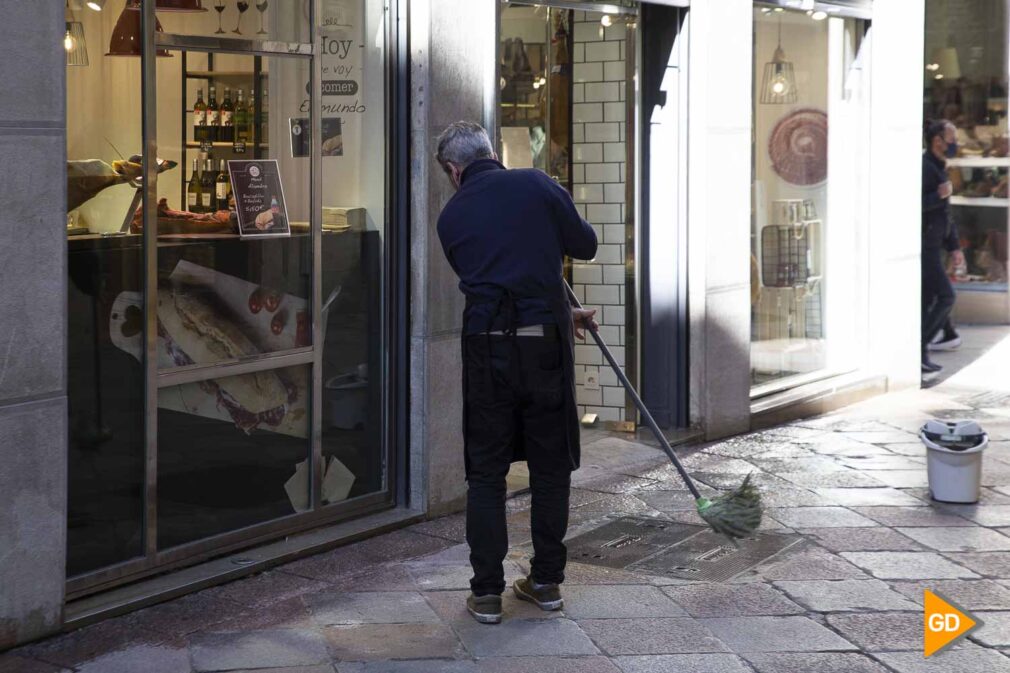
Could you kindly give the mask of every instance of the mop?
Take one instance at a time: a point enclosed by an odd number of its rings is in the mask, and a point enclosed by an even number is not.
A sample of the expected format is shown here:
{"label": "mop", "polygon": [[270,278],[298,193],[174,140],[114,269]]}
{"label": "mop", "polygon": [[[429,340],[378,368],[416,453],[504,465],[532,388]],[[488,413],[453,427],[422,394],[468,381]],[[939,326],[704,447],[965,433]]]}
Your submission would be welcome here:
{"label": "mop", "polygon": [[[732,541],[751,536],[760,524],[762,516],[761,494],[751,481],[751,475],[747,475],[741,486],[725,495],[709,499],[702,496],[694,482],[683,466],[636,391],[618,364],[597,330],[588,328],[599,348],[638,409],[644,422],[648,426],[682,478],[695,499],[698,514],[714,531],[727,537]],[[566,287],[570,301],[574,307],[581,309],[582,305],[566,281]]]}

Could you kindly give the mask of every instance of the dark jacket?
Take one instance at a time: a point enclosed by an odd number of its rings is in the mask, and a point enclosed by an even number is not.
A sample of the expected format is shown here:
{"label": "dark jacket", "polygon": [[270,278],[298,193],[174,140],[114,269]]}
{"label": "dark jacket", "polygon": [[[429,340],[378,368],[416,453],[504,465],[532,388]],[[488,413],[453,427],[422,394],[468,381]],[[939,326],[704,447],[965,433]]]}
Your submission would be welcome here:
{"label": "dark jacket", "polygon": [[949,251],[959,250],[960,246],[958,230],[950,215],[950,199],[941,199],[937,191],[940,185],[948,180],[945,161],[938,159],[931,151],[925,151],[923,156],[922,199],[922,248],[930,250],[945,249]]}
{"label": "dark jacket", "polygon": [[466,296],[468,308],[464,334],[472,334],[505,328],[506,315],[498,311],[497,303],[503,292],[511,293],[515,300],[518,326],[553,323],[555,319],[550,305],[560,286],[563,259],[565,255],[580,259],[591,259],[596,255],[597,241],[594,230],[579,214],[568,192],[542,171],[531,169],[506,170],[498,161],[488,159],[474,162],[463,172],[460,189],[448,202],[438,220],[438,233],[447,259],[460,280],[459,287]]}
{"label": "dark jacket", "polygon": [[[444,208],[438,222],[438,233],[448,261],[460,279],[460,287],[467,299],[463,320],[466,335],[539,324],[556,324],[562,343],[562,366],[564,378],[565,445],[573,469],[580,467],[580,429],[575,394],[573,325],[571,307],[561,272],[564,255],[587,260],[596,255],[597,239],[594,230],[579,214],[568,192],[541,171],[529,169],[508,170],[496,160],[480,160],[468,166],[461,176],[461,186]],[[467,394],[467,338],[462,339],[464,398]],[[525,460],[525,447],[518,440],[513,447],[512,461]],[[464,402],[464,441],[466,445],[467,406]]]}

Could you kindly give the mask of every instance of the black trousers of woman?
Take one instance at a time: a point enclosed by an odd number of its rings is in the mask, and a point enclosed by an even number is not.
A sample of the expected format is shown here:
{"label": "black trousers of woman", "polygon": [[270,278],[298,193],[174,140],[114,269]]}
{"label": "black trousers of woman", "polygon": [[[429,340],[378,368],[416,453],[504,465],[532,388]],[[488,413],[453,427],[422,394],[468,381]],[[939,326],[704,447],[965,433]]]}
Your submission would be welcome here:
{"label": "black trousers of woman", "polygon": [[529,469],[532,500],[531,524],[534,553],[530,568],[535,583],[560,584],[564,579],[566,548],[562,541],[567,531],[571,467],[565,436],[564,396],[565,384],[561,356],[562,343],[555,326],[545,326],[545,336],[474,335],[466,337],[467,479],[468,483],[466,533],[474,575],[470,583],[474,595],[501,594],[505,587],[503,562],[508,550],[506,515],[506,476],[518,448],[526,457]]}

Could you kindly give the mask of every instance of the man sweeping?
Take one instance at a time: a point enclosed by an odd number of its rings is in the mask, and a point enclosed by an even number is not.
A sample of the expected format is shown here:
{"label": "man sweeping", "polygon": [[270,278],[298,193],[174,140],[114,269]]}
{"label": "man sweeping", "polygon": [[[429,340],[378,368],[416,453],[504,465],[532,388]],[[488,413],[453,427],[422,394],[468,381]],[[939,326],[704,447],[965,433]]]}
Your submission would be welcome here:
{"label": "man sweeping", "polygon": [[530,575],[514,583],[516,596],[550,612],[564,606],[559,587],[564,577],[571,472],[579,466],[580,449],[574,375],[574,325],[596,328],[593,310],[572,310],[561,271],[564,256],[590,260],[597,252],[597,238],[592,228],[579,214],[568,192],[543,172],[533,169],[506,169],[498,160],[485,129],[477,124],[463,121],[451,124],[438,138],[437,159],[456,189],[438,219],[438,233],[445,254],[466,297],[462,336],[465,468],[468,485],[466,531],[473,574],[467,609],[481,624],[501,622],[501,595],[505,588],[503,564],[508,548],[505,500],[507,474],[512,461],[528,461],[532,499],[531,526],[534,551]]}

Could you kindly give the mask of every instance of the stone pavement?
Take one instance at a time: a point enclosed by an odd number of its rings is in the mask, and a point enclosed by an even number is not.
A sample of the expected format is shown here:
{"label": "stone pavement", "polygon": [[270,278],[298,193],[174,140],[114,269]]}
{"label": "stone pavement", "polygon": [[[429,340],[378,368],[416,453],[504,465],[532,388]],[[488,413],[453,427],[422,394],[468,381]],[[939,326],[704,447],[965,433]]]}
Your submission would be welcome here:
{"label": "stone pavement", "polygon": [[[0,655],[0,673],[188,673],[218,671],[270,673],[844,673],[1010,673],[1010,381],[993,381],[986,389],[964,385],[956,374],[931,390],[892,394],[833,414],[688,450],[685,462],[702,483],[715,488],[737,483],[752,470],[767,499],[766,531],[802,534],[801,544],[726,583],[693,582],[571,563],[565,588],[565,611],[546,614],[505,594],[505,622],[497,626],[475,624],[463,609],[469,572],[461,515],[430,521]],[[575,474],[571,519],[574,532],[586,530],[626,513],[698,522],[690,497],[663,455],[645,442],[591,432],[586,437],[584,468]],[[914,433],[927,416],[979,418],[994,439],[985,456],[983,496],[978,505],[943,505],[929,501],[923,451]],[[926,661],[922,655],[922,590],[934,588],[983,618],[987,625],[955,648]],[[506,568],[510,582],[525,570],[529,496],[520,495],[508,501],[512,550]]]}

